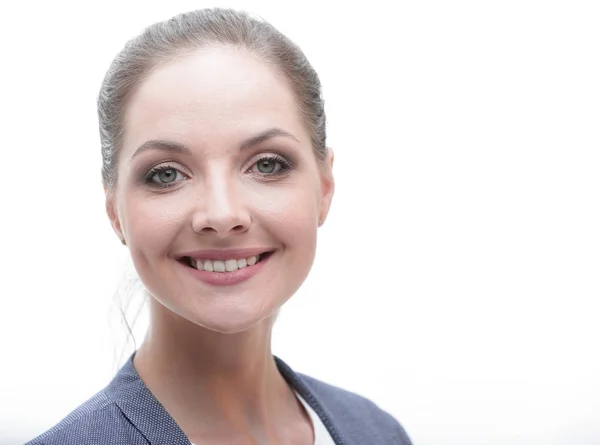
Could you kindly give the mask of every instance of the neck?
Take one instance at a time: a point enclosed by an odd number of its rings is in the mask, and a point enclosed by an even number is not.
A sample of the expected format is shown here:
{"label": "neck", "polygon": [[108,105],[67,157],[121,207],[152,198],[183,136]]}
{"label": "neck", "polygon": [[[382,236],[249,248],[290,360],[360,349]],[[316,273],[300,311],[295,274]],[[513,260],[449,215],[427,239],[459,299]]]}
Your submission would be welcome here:
{"label": "neck", "polygon": [[271,352],[271,334],[274,316],[264,320],[249,330],[234,334],[221,334],[201,327],[183,318],[151,299],[151,326],[146,339],[134,358],[134,364],[142,380],[193,442],[199,442],[208,438],[223,438],[227,436],[253,437],[261,443],[274,443],[281,438],[273,426],[286,424],[289,431],[290,422],[295,424],[297,430],[299,418],[306,420],[306,415],[293,393],[279,372]]}

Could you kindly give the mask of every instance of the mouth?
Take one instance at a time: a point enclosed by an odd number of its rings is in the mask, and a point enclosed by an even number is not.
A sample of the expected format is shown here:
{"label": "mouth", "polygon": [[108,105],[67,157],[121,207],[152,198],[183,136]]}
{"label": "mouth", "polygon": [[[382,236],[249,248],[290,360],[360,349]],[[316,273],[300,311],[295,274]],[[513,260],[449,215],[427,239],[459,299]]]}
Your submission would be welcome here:
{"label": "mouth", "polygon": [[233,272],[237,270],[251,267],[265,260],[272,255],[274,251],[269,251],[243,258],[219,259],[196,259],[186,256],[185,256],[178,260],[180,262],[191,268],[201,271],[220,273],[226,273]]}

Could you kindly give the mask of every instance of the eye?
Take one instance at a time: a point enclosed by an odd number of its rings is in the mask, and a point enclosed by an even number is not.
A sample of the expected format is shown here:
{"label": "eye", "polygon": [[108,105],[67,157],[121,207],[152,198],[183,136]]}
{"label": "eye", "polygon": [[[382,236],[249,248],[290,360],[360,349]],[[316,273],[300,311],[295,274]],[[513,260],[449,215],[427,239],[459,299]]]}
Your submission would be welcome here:
{"label": "eye", "polygon": [[253,165],[250,171],[263,175],[275,175],[280,174],[287,170],[291,167],[288,161],[284,158],[280,156],[274,155],[268,155],[270,156],[265,156],[257,160]]}
{"label": "eye", "polygon": [[173,185],[172,184],[186,178],[180,171],[173,167],[167,165],[165,166],[160,166],[152,168],[144,177],[144,182],[149,185],[155,187],[169,187]]}

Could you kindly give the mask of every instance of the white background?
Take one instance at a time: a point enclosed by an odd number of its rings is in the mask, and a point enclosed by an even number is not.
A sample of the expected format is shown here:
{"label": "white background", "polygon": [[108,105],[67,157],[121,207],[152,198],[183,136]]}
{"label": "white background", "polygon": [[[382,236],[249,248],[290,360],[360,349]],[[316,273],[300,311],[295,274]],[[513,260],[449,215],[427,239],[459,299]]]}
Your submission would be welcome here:
{"label": "white background", "polygon": [[[274,351],[295,369],[369,397],[400,420],[416,444],[600,444],[600,234],[600,15],[598,2],[559,1],[313,2],[252,1],[224,2],[219,5],[242,7],[269,20],[302,47],[322,78],[329,122],[329,143],[336,151],[337,191],[329,220],[320,232],[319,249],[311,277],[283,311],[275,327]],[[127,252],[113,233],[104,213],[95,100],[102,78],[117,50],[148,24],[194,8],[217,5],[201,1],[102,1],[3,2],[0,8],[1,69],[0,136],[4,181],[1,188],[0,445],[21,443],[47,429],[106,384],[115,371],[124,340],[111,302],[128,264]]]}

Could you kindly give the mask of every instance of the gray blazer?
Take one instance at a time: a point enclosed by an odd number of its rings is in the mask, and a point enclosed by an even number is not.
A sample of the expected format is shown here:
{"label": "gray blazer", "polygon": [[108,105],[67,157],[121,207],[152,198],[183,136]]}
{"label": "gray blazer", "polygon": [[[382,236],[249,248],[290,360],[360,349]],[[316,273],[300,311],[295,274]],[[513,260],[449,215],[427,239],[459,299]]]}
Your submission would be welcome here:
{"label": "gray blazer", "polygon": [[[145,385],[134,368],[132,355],[108,386],[78,408],[50,430],[29,442],[25,445],[190,445],[188,438]],[[392,416],[380,409],[372,402],[360,396],[295,372],[281,360],[275,357],[279,370],[290,386],[300,394],[320,417],[337,445],[411,445],[410,440],[402,427]]]}

